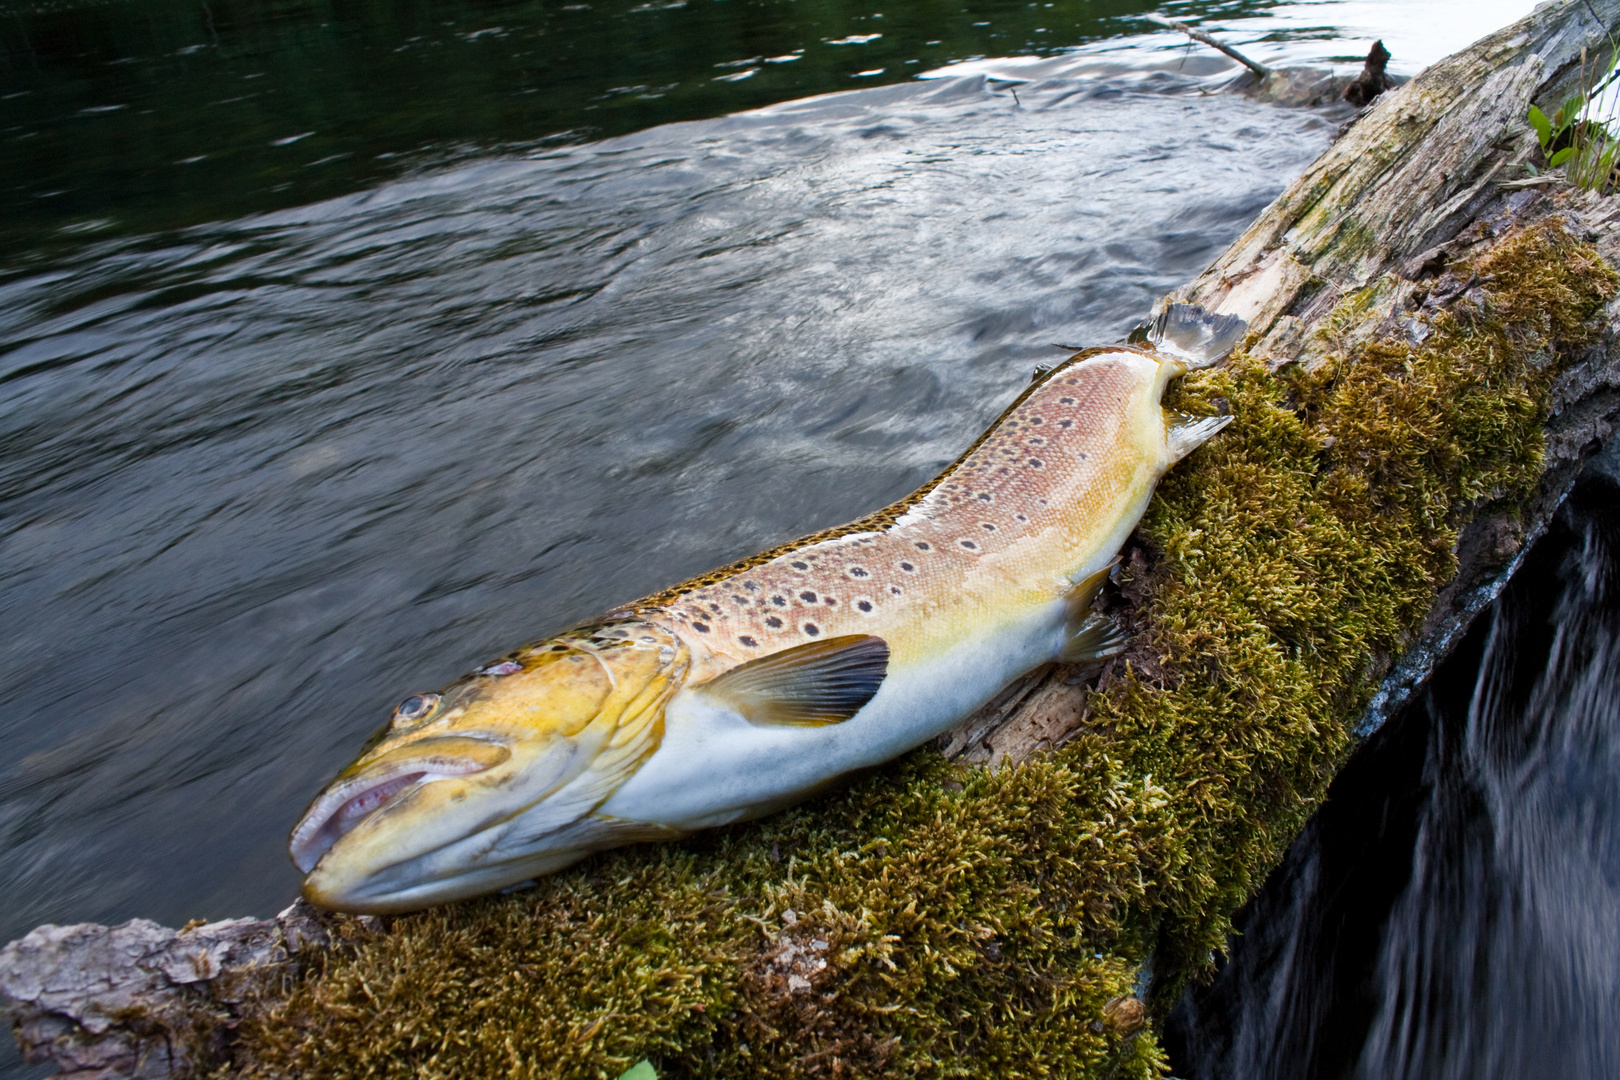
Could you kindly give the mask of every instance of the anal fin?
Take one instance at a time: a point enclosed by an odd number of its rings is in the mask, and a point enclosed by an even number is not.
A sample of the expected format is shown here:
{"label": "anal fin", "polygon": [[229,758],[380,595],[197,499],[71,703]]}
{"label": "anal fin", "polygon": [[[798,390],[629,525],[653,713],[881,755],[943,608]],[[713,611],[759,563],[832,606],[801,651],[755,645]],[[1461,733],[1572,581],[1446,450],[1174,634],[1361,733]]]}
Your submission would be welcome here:
{"label": "anal fin", "polygon": [[1112,619],[1089,609],[1116,563],[1111,563],[1076,584],[1066,598],[1068,603],[1067,634],[1057,656],[1058,661],[1069,663],[1085,663],[1116,655],[1124,650],[1128,638]]}
{"label": "anal fin", "polygon": [[755,725],[820,726],[844,721],[855,715],[876,694],[886,675],[890,649],[883,638],[871,635],[848,635],[797,646],[741,664],[697,688],[698,692],[738,712]]}
{"label": "anal fin", "polygon": [[1076,622],[1082,619],[1107,580],[1118,560],[1117,559],[1085,578],[1073,584],[1066,597],[1068,616],[1071,622]]}
{"label": "anal fin", "polygon": [[1067,663],[1084,663],[1108,658],[1123,653],[1129,638],[1113,619],[1098,613],[1088,615],[1070,634],[1059,652],[1058,660]]}
{"label": "anal fin", "polygon": [[1201,417],[1178,413],[1167,413],[1167,440],[1173,462],[1179,461],[1216,434],[1232,421],[1232,416]]}

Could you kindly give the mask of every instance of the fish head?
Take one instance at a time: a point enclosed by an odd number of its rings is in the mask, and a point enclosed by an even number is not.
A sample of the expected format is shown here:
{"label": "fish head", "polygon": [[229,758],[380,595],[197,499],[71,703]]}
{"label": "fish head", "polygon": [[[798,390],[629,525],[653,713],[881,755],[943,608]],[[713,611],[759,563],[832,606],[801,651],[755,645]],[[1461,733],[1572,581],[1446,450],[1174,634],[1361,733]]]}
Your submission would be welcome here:
{"label": "fish head", "polygon": [[331,909],[375,913],[403,911],[489,892],[558,868],[595,849],[578,825],[655,751],[662,737],[664,705],[683,682],[691,657],[675,634],[651,622],[629,619],[584,628],[523,648],[435,693],[407,697],[360,756],[334,778],[303,815],[290,837],[289,854],[306,877],[302,891],[312,902]]}

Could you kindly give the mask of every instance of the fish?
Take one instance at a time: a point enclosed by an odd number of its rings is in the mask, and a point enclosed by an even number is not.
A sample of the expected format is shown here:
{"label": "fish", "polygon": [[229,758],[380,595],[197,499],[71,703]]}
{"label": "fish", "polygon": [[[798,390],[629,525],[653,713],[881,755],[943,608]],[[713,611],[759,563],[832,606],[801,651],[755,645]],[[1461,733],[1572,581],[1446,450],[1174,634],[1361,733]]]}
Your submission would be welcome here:
{"label": "fish", "polygon": [[310,901],[326,909],[375,914],[403,912],[516,887],[620,844],[675,838],[772,813],[933,739],[981,707],[1012,680],[1049,662],[1086,663],[1119,654],[1126,644],[1122,631],[1093,605],[1162,475],[1232,419],[1167,413],[1160,401],[1170,379],[1221,361],[1247,330],[1243,320],[1175,303],[1120,344],[1085,349],[1041,374],[960,458],[913,494],[874,514],[714,570],[508,654],[437,692],[410,694],[368,746],[312,803],[292,831],[288,847]]}

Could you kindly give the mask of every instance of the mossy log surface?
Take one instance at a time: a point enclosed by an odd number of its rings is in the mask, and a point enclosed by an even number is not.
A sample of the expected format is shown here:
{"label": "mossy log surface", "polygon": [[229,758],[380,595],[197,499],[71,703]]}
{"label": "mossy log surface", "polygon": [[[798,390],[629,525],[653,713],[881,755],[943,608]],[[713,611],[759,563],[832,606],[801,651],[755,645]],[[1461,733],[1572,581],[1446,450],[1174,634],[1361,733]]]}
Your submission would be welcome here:
{"label": "mossy log surface", "polygon": [[644,1057],[665,1077],[1153,1077],[1163,1069],[1153,1022],[1224,943],[1232,914],[1283,854],[1354,742],[1416,685],[1551,513],[1580,463],[1620,417],[1620,206],[1528,175],[1539,148],[1524,120],[1529,104],[1559,101],[1620,19],[1620,0],[1560,0],[1383,96],[1202,276],[1173,296],[1248,317],[1253,333],[1225,366],[1184,380],[1166,404],[1187,412],[1231,412],[1233,425],[1168,478],[1127,549],[1108,603],[1134,633],[1130,652],[1099,669],[1047,669],[1027,677],[940,742],[806,805],[749,825],[603,855],[527,891],[385,920],[320,916],[298,905],[275,921],[190,927],[44,928],[0,952],[0,978],[26,1047],[96,1076],[403,1077],[615,1077]]}

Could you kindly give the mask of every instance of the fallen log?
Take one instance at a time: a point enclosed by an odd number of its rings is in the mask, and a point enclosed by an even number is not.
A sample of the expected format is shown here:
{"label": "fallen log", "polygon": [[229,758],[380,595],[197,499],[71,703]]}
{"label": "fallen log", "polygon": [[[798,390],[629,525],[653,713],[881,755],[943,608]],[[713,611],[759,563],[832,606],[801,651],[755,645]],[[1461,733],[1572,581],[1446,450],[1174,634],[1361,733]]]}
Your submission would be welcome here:
{"label": "fallen log", "polygon": [[1130,652],[1102,668],[1037,671],[929,750],[777,817],[691,840],[613,852],[520,893],[382,921],[320,916],[298,907],[269,922],[231,921],[171,932],[148,924],[43,928],[0,951],[0,981],[26,1052],[83,1076],[615,1076],[644,1056],[665,1076],[1153,1076],[1162,1060],[1150,1021],[1224,942],[1231,915],[1281,856],[1354,742],[1402,702],[1496,589],[1620,414],[1620,243],[1616,202],[1553,183],[1515,187],[1539,161],[1527,108],[1562,101],[1620,22],[1620,0],[1559,0],[1384,95],[1203,274],[1173,296],[1246,317],[1253,333],[1226,367],[1187,379],[1171,407],[1235,416],[1228,431],[1168,479],[1126,553],[1107,603],[1134,632]]}

